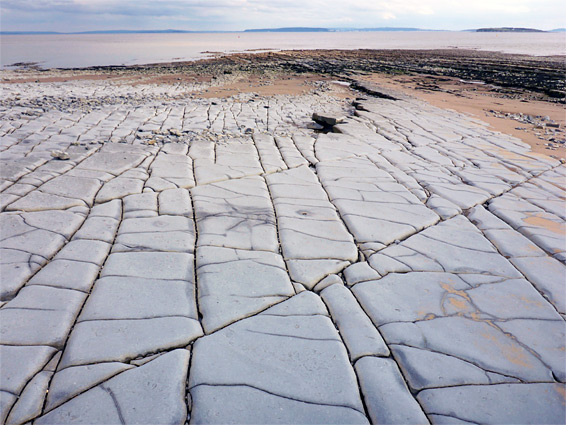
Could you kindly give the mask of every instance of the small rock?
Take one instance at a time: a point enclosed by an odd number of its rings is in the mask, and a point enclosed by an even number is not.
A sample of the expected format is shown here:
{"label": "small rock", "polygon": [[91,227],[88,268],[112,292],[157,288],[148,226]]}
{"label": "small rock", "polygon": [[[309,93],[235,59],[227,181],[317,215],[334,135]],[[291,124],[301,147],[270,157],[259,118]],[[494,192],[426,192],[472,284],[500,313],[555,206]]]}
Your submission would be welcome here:
{"label": "small rock", "polygon": [[318,123],[323,124],[331,125],[335,125],[342,122],[346,119],[346,118],[347,117],[328,114],[321,114],[316,112],[312,114],[312,119]]}
{"label": "small rock", "polygon": [[61,160],[69,160],[70,158],[69,154],[65,152],[59,150],[55,150],[51,152],[51,156],[56,159]]}
{"label": "small rock", "polygon": [[324,128],[324,126],[316,122],[312,122],[306,125],[308,129],[317,130],[323,130]]}

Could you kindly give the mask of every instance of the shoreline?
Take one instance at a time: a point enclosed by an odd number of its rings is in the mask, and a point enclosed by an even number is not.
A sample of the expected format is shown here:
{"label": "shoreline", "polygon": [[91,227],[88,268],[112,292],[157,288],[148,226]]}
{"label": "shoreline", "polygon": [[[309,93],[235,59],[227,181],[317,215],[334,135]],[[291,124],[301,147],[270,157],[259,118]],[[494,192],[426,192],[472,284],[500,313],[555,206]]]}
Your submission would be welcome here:
{"label": "shoreline", "polygon": [[[364,81],[417,98],[438,107],[468,114],[489,124],[493,130],[517,137],[530,145],[533,151],[562,159],[566,158],[564,103],[566,90],[566,82],[561,78],[566,58],[561,56],[541,57],[457,49],[453,50],[300,50],[253,53],[236,53],[195,61],[123,66],[101,66],[84,68],[39,70],[35,69],[0,71],[2,84],[33,83],[43,84],[88,81],[102,81],[117,85],[180,84],[201,84],[204,90],[197,90],[191,95],[204,98],[227,97],[244,92],[257,92],[262,95],[301,94],[312,88],[309,84],[315,81]],[[336,96],[356,98],[356,92],[347,93],[342,89],[332,86]],[[1,104],[11,104],[9,98]]]}
{"label": "shoreline", "polygon": [[[73,73],[77,74],[100,73],[108,74],[157,71],[163,73],[195,71],[200,73],[213,75],[227,71],[287,71],[299,73],[311,72],[336,76],[353,74],[358,75],[365,72],[382,72],[394,75],[417,73],[460,78],[473,81],[481,81],[487,84],[498,84],[505,88],[515,88],[543,93],[550,98],[566,103],[566,81],[562,78],[566,65],[566,56],[536,56],[461,49],[410,50],[388,49],[379,50],[371,49],[342,50],[334,49],[321,49],[304,50],[299,49],[259,52],[231,53],[189,61],[150,63],[141,65],[124,65],[94,66],[75,68],[36,68],[0,69],[1,83],[18,81],[25,82],[37,81],[30,78],[21,80],[21,76],[37,74],[41,75]],[[13,75],[13,80],[4,75]]]}
{"label": "shoreline", "polygon": [[[57,67],[74,68],[100,65],[109,66],[143,65],[151,63],[167,63],[173,61],[180,63],[207,58],[211,54],[244,54],[249,52],[329,49],[354,51],[358,49],[381,50],[450,50],[475,51],[490,54],[505,54],[530,55],[534,57],[566,56],[562,35],[558,33],[535,34],[531,33],[474,33],[462,31],[451,32],[425,31],[400,31],[393,34],[385,32],[360,32],[303,33],[251,33],[171,34],[89,34],[70,37],[63,35],[37,37],[32,35],[5,36],[2,43],[3,53],[2,67],[8,67],[14,64],[33,64],[43,69]],[[89,52],[85,55],[60,55],[65,51]],[[122,46],[117,48],[116,43]]]}

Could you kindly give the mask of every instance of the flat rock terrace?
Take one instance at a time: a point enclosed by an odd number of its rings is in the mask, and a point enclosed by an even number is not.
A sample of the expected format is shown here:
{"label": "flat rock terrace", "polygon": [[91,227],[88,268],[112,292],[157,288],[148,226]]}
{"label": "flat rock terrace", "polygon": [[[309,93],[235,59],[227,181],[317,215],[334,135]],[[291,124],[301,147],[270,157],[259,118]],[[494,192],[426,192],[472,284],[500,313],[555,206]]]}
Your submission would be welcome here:
{"label": "flat rock terrace", "polygon": [[[6,424],[364,423],[433,424],[504,423],[565,423],[566,323],[566,166],[560,160],[534,153],[522,141],[493,131],[477,120],[403,96],[378,97],[357,92],[355,101],[330,95],[328,81],[316,82],[307,93],[270,95],[243,93],[224,98],[206,98],[189,94],[219,83],[181,81],[164,84],[122,84],[102,79],[35,84],[23,82],[2,85],[4,101],[0,107],[1,164],[0,413]],[[314,132],[313,112],[326,119],[326,128]]]}

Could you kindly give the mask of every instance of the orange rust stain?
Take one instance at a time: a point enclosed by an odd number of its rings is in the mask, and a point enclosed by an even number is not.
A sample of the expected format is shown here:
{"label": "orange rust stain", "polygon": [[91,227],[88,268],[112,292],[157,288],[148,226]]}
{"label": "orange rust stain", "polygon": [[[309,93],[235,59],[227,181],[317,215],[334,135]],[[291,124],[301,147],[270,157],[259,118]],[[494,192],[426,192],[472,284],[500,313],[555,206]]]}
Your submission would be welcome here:
{"label": "orange rust stain", "polygon": [[472,312],[474,313],[470,313],[470,318],[475,321],[482,321],[478,312]]}
{"label": "orange rust stain", "polygon": [[519,296],[521,297],[515,297],[513,298],[517,298],[522,302],[526,304],[529,304],[538,307],[543,307],[543,305],[540,301],[534,300],[530,298],[523,296]]}
{"label": "orange rust stain", "polygon": [[482,333],[481,336],[489,341],[498,348],[501,353],[505,359],[514,364],[519,366],[528,368],[532,368],[532,364],[529,363],[529,360],[524,350],[520,346],[516,345],[512,345],[506,344],[501,341],[493,335],[486,333]]}
{"label": "orange rust stain", "polygon": [[566,224],[562,222],[558,222],[547,218],[541,215],[541,213],[535,213],[525,218],[524,217],[523,222],[529,225],[537,227],[541,227],[546,229],[554,233],[562,235],[566,233]]}
{"label": "orange rust stain", "polygon": [[450,296],[449,301],[456,309],[463,310],[467,308],[469,306],[468,305],[465,300],[453,297],[451,297]]}
{"label": "orange rust stain", "polygon": [[444,282],[439,282],[440,286],[447,292],[451,294],[459,296],[467,300],[467,301],[471,301],[469,296],[465,291],[461,290],[457,290],[452,286],[448,283]]}
{"label": "orange rust stain", "polygon": [[430,313],[426,315],[424,319],[426,321],[435,319],[437,317],[434,314]]}
{"label": "orange rust stain", "polygon": [[502,331],[501,330],[495,323],[494,324],[492,319],[483,319],[482,321],[498,331]]}
{"label": "orange rust stain", "polygon": [[560,385],[557,385],[553,387],[555,390],[559,395],[561,397],[562,405],[566,405],[566,389],[564,386]]}

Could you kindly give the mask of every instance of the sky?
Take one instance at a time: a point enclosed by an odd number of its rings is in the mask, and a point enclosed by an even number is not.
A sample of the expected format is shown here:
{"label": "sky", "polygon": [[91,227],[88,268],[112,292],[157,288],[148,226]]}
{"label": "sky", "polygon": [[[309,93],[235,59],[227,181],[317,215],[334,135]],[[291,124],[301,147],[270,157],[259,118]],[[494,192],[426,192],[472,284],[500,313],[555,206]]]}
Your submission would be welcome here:
{"label": "sky", "polygon": [[121,29],[151,30],[160,29],[239,31],[254,28],[274,28],[294,26],[341,28],[411,27],[430,29],[460,30],[476,28],[509,26],[537,28],[547,30],[566,27],[566,2],[561,0],[316,0],[0,0],[0,31],[47,31],[70,32]]}

